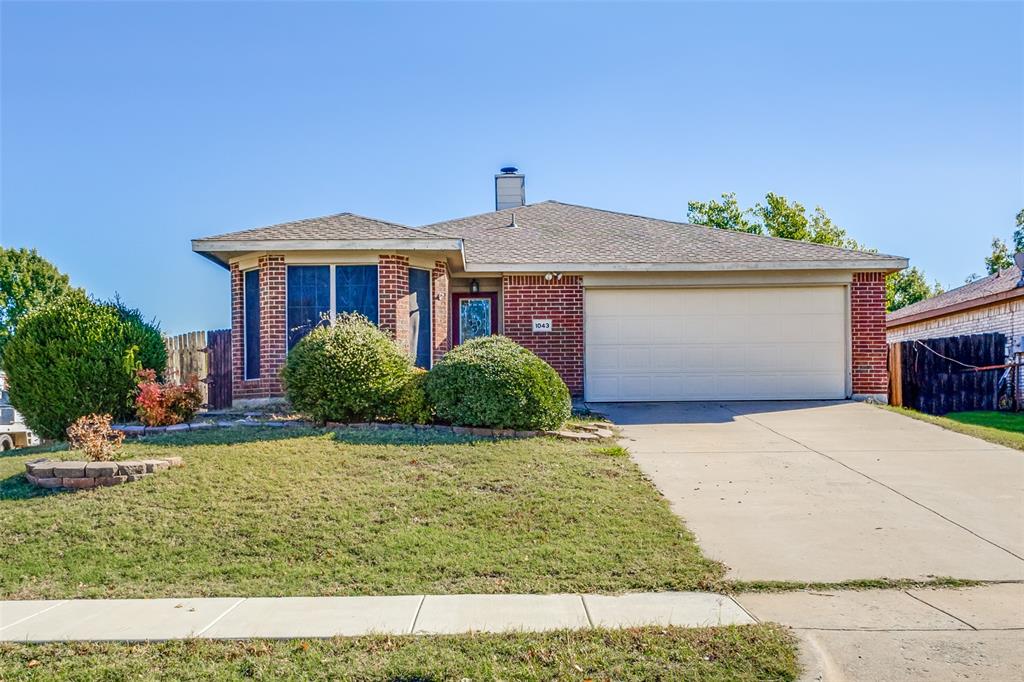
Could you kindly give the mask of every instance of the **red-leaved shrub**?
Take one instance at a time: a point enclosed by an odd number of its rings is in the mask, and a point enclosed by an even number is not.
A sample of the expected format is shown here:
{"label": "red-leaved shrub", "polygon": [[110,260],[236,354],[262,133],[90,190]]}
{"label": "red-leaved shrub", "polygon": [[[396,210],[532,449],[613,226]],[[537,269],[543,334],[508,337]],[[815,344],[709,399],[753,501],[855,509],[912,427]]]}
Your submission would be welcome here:
{"label": "red-leaved shrub", "polygon": [[186,384],[177,384],[169,381],[162,383],[157,382],[155,372],[148,369],[142,369],[137,372],[139,380],[136,399],[136,413],[141,422],[148,426],[166,426],[191,421],[202,402],[202,395],[199,388],[197,378],[192,376]]}

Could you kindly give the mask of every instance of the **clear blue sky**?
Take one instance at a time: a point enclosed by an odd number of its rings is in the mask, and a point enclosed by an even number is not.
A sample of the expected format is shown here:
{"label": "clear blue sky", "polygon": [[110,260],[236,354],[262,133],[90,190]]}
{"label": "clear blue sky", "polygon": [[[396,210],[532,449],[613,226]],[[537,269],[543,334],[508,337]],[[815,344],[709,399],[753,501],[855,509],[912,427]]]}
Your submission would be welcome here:
{"label": "clear blue sky", "polygon": [[190,251],[189,238],[346,210],[413,225],[492,209],[493,174],[501,165],[516,164],[527,173],[528,201],[555,199],[665,218],[685,219],[687,201],[734,191],[749,205],[771,190],[811,206],[820,204],[859,241],[904,256],[949,287],[980,270],[993,234],[1008,238],[1024,198],[1024,8],[1021,3],[597,4],[99,3],[2,3],[2,233],[3,245],[34,247],[98,297],[120,296],[158,318],[169,333],[229,325],[228,273]]}

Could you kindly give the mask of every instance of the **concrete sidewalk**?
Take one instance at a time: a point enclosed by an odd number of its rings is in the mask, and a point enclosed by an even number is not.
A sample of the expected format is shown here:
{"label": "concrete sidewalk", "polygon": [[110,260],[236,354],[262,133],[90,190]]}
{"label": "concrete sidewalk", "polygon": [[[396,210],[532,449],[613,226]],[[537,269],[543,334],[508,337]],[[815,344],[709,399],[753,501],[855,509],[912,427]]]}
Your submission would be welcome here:
{"label": "concrete sidewalk", "polygon": [[1014,583],[955,589],[931,589],[754,593],[738,595],[737,600],[757,621],[781,623],[794,629],[800,639],[805,681],[843,682],[848,680],[945,682],[966,679],[993,680],[1024,680],[1024,584]]}
{"label": "concrete sidewalk", "polygon": [[551,629],[651,625],[693,627],[751,623],[755,621],[728,596],[697,592],[623,594],[618,596],[565,594],[547,595],[420,595],[398,596],[151,599],[38,601],[0,601],[0,641],[38,642],[55,641],[147,641],[190,638],[225,639],[258,638],[320,638],[374,634],[446,634],[468,632],[534,631]]}

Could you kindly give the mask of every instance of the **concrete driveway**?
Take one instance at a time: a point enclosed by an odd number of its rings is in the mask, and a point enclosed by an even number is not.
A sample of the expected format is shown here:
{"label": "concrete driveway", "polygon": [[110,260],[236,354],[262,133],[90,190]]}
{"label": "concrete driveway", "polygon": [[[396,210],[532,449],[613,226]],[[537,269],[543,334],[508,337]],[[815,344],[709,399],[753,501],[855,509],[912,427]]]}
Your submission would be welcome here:
{"label": "concrete driveway", "polygon": [[985,580],[1024,580],[1024,454],[858,402],[625,403],[590,405],[620,426],[624,445],[694,533],[706,554],[727,564],[730,578],[741,580],[787,580],[825,582],[888,577],[922,579],[938,576]]}

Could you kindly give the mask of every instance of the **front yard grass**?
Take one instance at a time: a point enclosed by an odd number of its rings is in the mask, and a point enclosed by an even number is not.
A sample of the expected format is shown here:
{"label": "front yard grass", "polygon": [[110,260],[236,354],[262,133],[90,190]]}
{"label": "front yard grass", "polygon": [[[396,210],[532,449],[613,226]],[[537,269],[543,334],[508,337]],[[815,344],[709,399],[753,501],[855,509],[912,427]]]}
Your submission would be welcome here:
{"label": "front yard grass", "polygon": [[23,479],[24,462],[40,455],[14,452],[0,457],[0,598],[264,596],[449,593],[527,593],[683,590],[712,586],[722,577],[723,567],[702,556],[693,539],[630,459],[608,451],[608,443],[575,443],[546,438],[492,441],[413,430],[371,431],[238,427],[125,443],[123,459],[181,455],[186,465],[130,484],[79,492],[43,492]]}
{"label": "front yard grass", "polygon": [[278,641],[256,640],[229,642],[194,640],[139,644],[71,643],[36,645],[0,644],[0,680],[172,679],[177,680],[291,679],[316,680],[574,680],[595,679],[634,680],[742,681],[795,680],[799,672],[793,635],[774,625],[750,625],[702,629],[648,628],[443,636],[380,636],[330,640]]}
{"label": "front yard grass", "polygon": [[930,415],[905,408],[882,405],[883,408],[909,417],[937,425],[947,429],[1007,447],[1024,450],[1024,413],[1011,412],[979,411],[949,413],[943,416]]}

